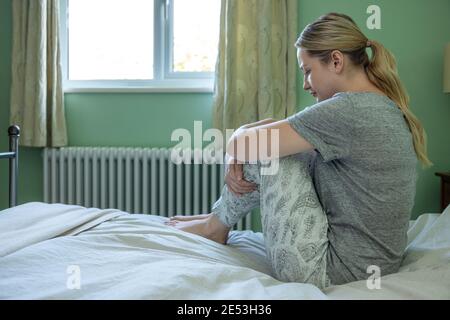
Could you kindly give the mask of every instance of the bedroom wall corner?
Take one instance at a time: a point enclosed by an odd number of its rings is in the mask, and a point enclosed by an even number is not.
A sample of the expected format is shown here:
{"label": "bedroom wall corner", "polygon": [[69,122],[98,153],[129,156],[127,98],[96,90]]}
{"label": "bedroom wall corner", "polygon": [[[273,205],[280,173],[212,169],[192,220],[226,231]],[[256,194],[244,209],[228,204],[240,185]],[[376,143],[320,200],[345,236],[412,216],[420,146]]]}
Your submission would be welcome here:
{"label": "bedroom wall corner", "polygon": [[[12,34],[12,18],[11,14],[12,0],[2,0],[0,3],[0,151],[3,152],[8,149],[8,139],[7,130],[9,126],[9,114],[11,71],[11,56]],[[42,167],[41,148],[31,148],[21,147],[19,150],[19,165],[18,198],[19,204],[34,201],[42,201]],[[0,161],[0,210],[8,207],[8,199],[9,195],[8,186],[9,175],[7,159]]]}
{"label": "bedroom wall corner", "polygon": [[[11,0],[0,1],[0,152],[6,151],[8,147],[8,141],[7,130],[9,122],[10,73],[11,59]],[[8,160],[0,160],[0,209],[6,208],[8,204]]]}

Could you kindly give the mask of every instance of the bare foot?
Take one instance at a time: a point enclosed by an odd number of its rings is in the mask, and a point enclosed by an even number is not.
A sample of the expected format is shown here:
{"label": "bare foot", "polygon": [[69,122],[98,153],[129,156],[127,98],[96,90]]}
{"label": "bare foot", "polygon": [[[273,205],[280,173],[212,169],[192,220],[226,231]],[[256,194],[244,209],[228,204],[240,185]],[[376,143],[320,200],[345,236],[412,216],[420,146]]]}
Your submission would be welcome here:
{"label": "bare foot", "polygon": [[221,244],[226,244],[226,243],[230,229],[225,225],[215,216],[210,214],[205,217],[184,221],[172,220],[167,222],[166,224],[173,227],[183,231],[199,235],[211,240],[212,240]]}
{"label": "bare foot", "polygon": [[187,221],[202,219],[204,219],[211,215],[211,213],[207,214],[196,215],[188,216],[179,215],[171,217],[170,216],[170,220]]}

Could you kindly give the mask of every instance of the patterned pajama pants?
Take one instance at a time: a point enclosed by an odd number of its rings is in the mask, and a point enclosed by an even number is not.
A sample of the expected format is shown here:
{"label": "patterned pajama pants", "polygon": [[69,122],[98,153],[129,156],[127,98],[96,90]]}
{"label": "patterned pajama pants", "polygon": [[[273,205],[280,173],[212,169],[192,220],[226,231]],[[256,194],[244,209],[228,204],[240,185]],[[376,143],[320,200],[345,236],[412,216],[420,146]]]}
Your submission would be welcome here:
{"label": "patterned pajama pants", "polygon": [[[268,166],[260,163],[254,164],[243,164],[245,179],[258,184],[258,189],[239,197],[230,192],[226,184],[222,190],[221,196],[213,206],[212,211],[224,224],[231,227],[254,208],[260,207],[263,232],[267,256],[272,268],[274,277],[281,281],[292,282],[310,283],[322,289],[331,284],[326,272],[326,255],[328,247],[327,231],[328,225],[326,216],[318,200],[309,172],[307,163],[298,159],[295,155],[278,159],[279,165],[277,172],[271,175],[261,174],[261,169]],[[224,170],[228,170],[227,164]]]}

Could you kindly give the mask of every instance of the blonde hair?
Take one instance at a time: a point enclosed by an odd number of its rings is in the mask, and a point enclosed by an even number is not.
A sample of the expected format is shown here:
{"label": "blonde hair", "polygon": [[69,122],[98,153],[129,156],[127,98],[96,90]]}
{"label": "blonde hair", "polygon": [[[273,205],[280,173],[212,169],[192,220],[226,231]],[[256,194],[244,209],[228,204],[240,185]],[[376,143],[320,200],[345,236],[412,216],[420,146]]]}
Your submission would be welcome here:
{"label": "blonde hair", "polygon": [[[331,51],[338,50],[348,55],[353,64],[363,66],[369,79],[373,84],[387,95],[390,99],[394,101],[402,112],[412,135],[415,152],[418,158],[424,167],[432,165],[431,161],[428,158],[426,148],[426,134],[423,127],[417,117],[413,114],[409,108],[409,97],[399,78],[395,58],[382,44],[376,41],[370,40],[363,34],[352,18],[344,14],[334,13],[330,13],[320,17],[315,21],[305,27],[295,44],[297,48],[305,49],[310,56],[318,58],[323,63],[328,64],[331,60]],[[369,45],[372,50],[372,57],[369,61],[369,59],[366,49]]]}

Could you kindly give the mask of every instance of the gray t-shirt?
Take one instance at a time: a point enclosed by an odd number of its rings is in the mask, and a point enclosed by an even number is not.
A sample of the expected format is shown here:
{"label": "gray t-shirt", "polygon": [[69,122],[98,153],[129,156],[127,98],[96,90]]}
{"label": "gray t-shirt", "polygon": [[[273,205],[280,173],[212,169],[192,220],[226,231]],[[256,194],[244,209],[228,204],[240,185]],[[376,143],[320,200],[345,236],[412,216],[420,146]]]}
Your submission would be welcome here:
{"label": "gray t-shirt", "polygon": [[327,215],[329,226],[328,231],[329,247],[327,255],[327,272],[333,284],[341,284],[358,280],[368,279],[374,272],[367,267],[374,265],[379,267],[381,276],[397,272],[401,263],[407,240],[407,230],[415,195],[417,158],[413,147],[412,136],[402,113],[391,99],[380,94],[368,92],[341,92],[328,99],[311,106],[287,118],[291,126],[315,148],[310,159],[311,173],[319,199]]}

